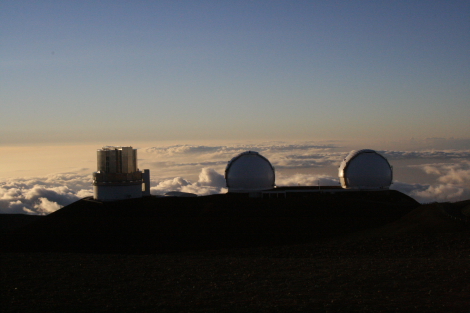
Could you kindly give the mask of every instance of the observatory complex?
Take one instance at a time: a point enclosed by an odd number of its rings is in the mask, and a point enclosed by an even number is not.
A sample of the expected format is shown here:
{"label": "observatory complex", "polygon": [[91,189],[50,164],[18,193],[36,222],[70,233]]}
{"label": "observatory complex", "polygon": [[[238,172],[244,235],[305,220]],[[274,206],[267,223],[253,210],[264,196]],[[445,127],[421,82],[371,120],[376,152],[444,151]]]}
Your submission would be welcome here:
{"label": "observatory complex", "polygon": [[257,152],[251,151],[246,151],[236,156],[229,161],[225,171],[225,176],[227,188],[229,193],[243,193],[258,192],[260,191],[274,188],[275,184],[275,173],[274,168],[268,160]]}
{"label": "observatory complex", "polygon": [[339,168],[339,176],[342,187],[346,189],[360,189],[364,190],[385,189],[389,189],[390,185],[392,184],[393,176],[392,168],[386,158],[374,151],[369,149],[364,149],[362,150],[354,150],[350,152],[342,162]]}
{"label": "observatory complex", "polygon": [[137,150],[130,147],[123,147],[107,146],[97,150],[97,171],[93,173],[93,187],[94,199],[102,201],[109,201],[133,198],[141,198],[139,197],[150,195],[150,175],[149,170],[139,171],[137,164]]}
{"label": "observatory complex", "polygon": [[[245,151],[232,158],[228,163],[225,170],[226,186],[230,194],[248,195],[250,197],[274,198],[302,197],[322,193],[334,194],[360,191],[388,190],[392,182],[393,177],[392,168],[387,159],[375,151],[368,149],[352,150],[340,164],[338,173],[341,186],[291,186],[275,187],[275,169],[267,158],[254,151]],[[93,184],[94,200],[109,201],[150,196],[150,177],[149,170],[140,171],[137,166],[137,150],[130,147],[105,146],[97,151],[97,171],[93,173]],[[178,191],[173,191],[165,195],[180,197],[189,195]]]}

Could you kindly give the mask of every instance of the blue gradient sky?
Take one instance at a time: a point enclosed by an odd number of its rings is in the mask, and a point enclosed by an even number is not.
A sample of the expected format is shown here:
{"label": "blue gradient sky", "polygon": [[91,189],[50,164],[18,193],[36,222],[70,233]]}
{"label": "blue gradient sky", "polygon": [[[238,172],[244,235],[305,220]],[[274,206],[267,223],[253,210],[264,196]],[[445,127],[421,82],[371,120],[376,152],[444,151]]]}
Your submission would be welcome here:
{"label": "blue gradient sky", "polygon": [[405,138],[446,137],[468,138],[470,134],[470,1],[167,1],[5,1],[0,2],[0,119],[1,145],[44,143],[131,143],[139,141],[184,140],[321,140],[325,139],[396,140]]}

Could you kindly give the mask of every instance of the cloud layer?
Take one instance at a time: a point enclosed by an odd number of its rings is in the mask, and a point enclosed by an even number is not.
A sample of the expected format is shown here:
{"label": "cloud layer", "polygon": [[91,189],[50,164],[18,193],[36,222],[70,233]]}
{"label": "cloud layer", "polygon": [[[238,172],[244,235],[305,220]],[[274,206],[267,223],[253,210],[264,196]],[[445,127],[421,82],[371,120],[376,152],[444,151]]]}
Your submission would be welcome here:
{"label": "cloud layer", "polygon": [[[237,145],[231,146],[180,145],[161,147],[152,147],[141,149],[142,152],[148,155],[149,159],[159,159],[155,164],[181,166],[181,167],[194,165],[211,166],[225,165],[225,163],[238,154],[245,151],[250,150],[256,151],[266,156],[277,169],[308,168],[314,168],[331,165],[339,165],[342,160],[350,151],[346,148],[333,144],[318,145],[312,144],[278,144]],[[384,150],[376,150],[391,161],[396,160],[449,160],[453,159],[466,160],[470,160],[470,150],[426,150],[406,151]],[[190,157],[193,162],[179,162]],[[360,149],[365,147],[357,147]]]}
{"label": "cloud layer", "polygon": [[0,181],[0,213],[8,213],[37,214],[44,215],[52,212],[81,198],[92,195],[91,179],[91,175],[81,175],[69,173],[63,173],[61,174],[52,174],[44,177],[24,178],[13,179]]}
{"label": "cloud layer", "polygon": [[211,168],[202,168],[198,181],[192,182],[181,177],[177,177],[157,182],[155,187],[151,187],[151,194],[163,195],[168,192],[173,191],[177,191],[197,194],[198,195],[207,195],[227,192],[224,176]]}
{"label": "cloud layer", "polygon": [[420,202],[431,202],[436,201],[440,202],[445,201],[456,201],[470,199],[470,161],[464,160],[458,163],[447,163],[425,164],[413,166],[420,169],[427,174],[435,177],[437,183],[428,185],[418,184],[407,184],[398,182],[394,184],[394,188],[408,194]]}

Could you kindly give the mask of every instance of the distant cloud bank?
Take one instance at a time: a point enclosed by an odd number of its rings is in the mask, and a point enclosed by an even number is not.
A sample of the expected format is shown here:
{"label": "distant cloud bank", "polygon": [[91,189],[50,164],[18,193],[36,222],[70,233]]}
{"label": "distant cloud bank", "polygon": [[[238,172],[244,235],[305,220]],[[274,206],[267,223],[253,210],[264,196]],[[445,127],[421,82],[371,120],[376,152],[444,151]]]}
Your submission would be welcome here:
{"label": "distant cloud bank", "polygon": [[225,187],[225,179],[223,175],[211,168],[203,168],[199,174],[199,178],[197,182],[192,182],[185,179],[181,177],[177,177],[157,182],[155,187],[151,187],[151,194],[158,194],[163,195],[170,191],[178,191],[192,193],[200,195],[206,195],[222,193],[226,193],[228,191]]}
{"label": "distant cloud bank", "polygon": [[413,151],[390,151],[384,150],[386,151],[376,151],[382,154],[390,160],[405,159],[443,159],[441,160],[450,159],[470,159],[470,150],[435,150]]}
{"label": "distant cloud bank", "polygon": [[44,177],[22,178],[0,181],[0,213],[7,213],[38,214],[43,215],[51,213],[81,198],[92,195],[91,182],[91,175],[76,175],[69,173],[62,174],[54,174]]}
{"label": "distant cloud bank", "polygon": [[464,160],[458,163],[444,164],[442,163],[415,165],[427,174],[435,177],[438,184],[428,185],[395,183],[394,188],[408,194],[420,202],[443,201],[455,201],[467,199],[470,199],[470,160]]}
{"label": "distant cloud bank", "polygon": [[[295,186],[340,185],[337,177],[315,173],[316,170],[326,167],[335,169],[349,152],[339,146],[331,145],[293,144],[272,143],[273,144],[221,146],[180,145],[139,149],[139,164],[141,168],[151,167],[151,193],[161,195],[171,191],[178,191],[206,195],[227,192],[223,171],[228,161],[239,153],[250,150],[259,152],[268,158],[276,169],[276,185],[281,186]],[[391,188],[407,194],[421,202],[446,201],[454,201],[470,199],[470,150],[446,150],[400,151],[383,150],[378,152],[387,157],[392,164],[394,160],[418,160],[407,167],[418,169],[424,176],[429,178],[429,183],[415,183],[395,181]],[[49,175],[42,177],[19,178],[4,180],[0,180],[0,213],[48,214],[84,197],[92,195],[91,170],[89,174],[63,173]],[[415,162],[422,162],[416,166]]]}

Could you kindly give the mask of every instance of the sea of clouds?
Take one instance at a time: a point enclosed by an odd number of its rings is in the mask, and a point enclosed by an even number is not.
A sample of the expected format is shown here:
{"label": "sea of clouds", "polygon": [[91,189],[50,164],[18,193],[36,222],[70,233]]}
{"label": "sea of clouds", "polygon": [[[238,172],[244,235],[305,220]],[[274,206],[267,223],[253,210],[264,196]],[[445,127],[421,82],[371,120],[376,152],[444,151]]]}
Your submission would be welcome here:
{"label": "sea of clouds", "polygon": [[[325,168],[336,169],[349,151],[334,144],[325,145],[269,143],[270,144],[224,146],[180,145],[139,148],[139,167],[151,169],[151,194],[162,195],[171,191],[178,191],[206,195],[226,192],[224,174],[224,169],[228,161],[239,153],[249,150],[256,151],[268,158],[276,169],[276,186],[296,186],[339,185],[338,176],[315,172]],[[417,183],[394,180],[392,188],[409,195],[422,203],[438,201],[455,201],[470,199],[470,150],[446,150],[396,151],[385,150],[378,152],[384,155],[392,165],[394,160],[417,160],[419,164],[405,165],[410,169],[418,170],[424,176],[428,178],[429,183]],[[84,197],[92,195],[91,174],[94,169],[86,169],[76,173],[58,173],[40,177],[31,177],[13,178],[0,180],[0,213],[48,214]]]}

